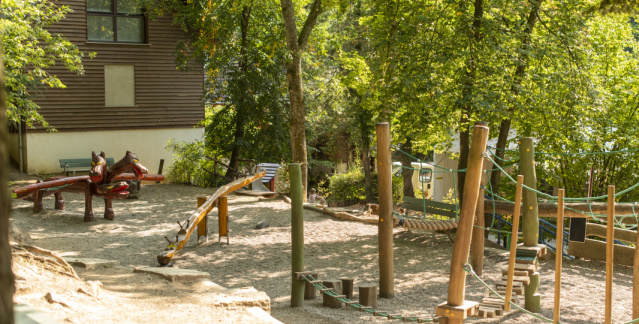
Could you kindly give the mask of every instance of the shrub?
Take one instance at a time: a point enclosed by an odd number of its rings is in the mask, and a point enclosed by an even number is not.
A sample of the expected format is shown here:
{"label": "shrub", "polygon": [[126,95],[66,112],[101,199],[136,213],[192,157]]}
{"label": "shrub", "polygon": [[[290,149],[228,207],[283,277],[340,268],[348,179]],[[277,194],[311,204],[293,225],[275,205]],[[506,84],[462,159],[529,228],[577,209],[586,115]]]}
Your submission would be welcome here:
{"label": "shrub", "polygon": [[[355,167],[348,170],[348,172],[344,174],[335,174],[330,177],[328,199],[332,201],[355,202],[365,202],[365,194],[364,190],[365,186],[365,178],[363,170],[361,167]],[[403,186],[402,179],[398,177],[392,177],[393,189],[393,198],[394,202],[399,202],[402,198]],[[378,173],[372,173],[372,182],[374,202],[378,201]]]}
{"label": "shrub", "polygon": [[170,139],[164,148],[173,152],[174,158],[168,171],[166,177],[171,183],[188,184],[204,187],[209,187],[213,186],[211,175],[202,168],[206,168],[210,170],[213,170],[213,163],[204,159],[205,155],[204,143],[202,141],[188,142],[176,142]]}

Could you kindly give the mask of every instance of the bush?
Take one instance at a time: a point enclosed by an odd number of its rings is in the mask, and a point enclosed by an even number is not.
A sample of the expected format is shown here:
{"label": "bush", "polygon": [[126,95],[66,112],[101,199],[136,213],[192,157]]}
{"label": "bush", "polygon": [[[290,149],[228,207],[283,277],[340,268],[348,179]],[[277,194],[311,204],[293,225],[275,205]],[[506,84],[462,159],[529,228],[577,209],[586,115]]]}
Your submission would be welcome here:
{"label": "bush", "polygon": [[173,152],[174,158],[168,171],[166,177],[171,183],[188,184],[204,187],[209,187],[213,186],[211,175],[202,168],[206,168],[210,170],[213,170],[213,163],[204,159],[206,154],[203,141],[187,142],[176,142],[170,139],[165,148],[166,149]]}
{"label": "bush", "polygon": [[[355,167],[348,170],[348,172],[344,174],[335,174],[330,177],[330,179],[328,199],[332,201],[349,202],[364,202],[366,197],[364,192],[365,184],[365,177],[363,169],[360,167]],[[393,189],[393,199],[396,203],[402,200],[403,186],[402,179],[398,177],[392,177]],[[372,173],[372,185],[374,202],[378,202],[378,173]]]}

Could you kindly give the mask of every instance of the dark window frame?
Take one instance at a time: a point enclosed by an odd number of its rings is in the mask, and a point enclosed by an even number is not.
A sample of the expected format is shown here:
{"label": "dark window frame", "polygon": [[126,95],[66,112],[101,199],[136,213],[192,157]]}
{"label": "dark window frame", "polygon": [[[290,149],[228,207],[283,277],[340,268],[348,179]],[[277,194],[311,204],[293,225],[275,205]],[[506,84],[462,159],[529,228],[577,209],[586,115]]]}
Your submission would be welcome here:
{"label": "dark window frame", "polygon": [[[117,6],[118,0],[112,0],[112,12],[91,11],[88,6],[88,1],[86,9],[87,15],[87,41],[93,42],[119,43],[124,44],[148,44],[148,17],[144,11],[140,14],[132,14],[128,13],[124,14],[118,14],[117,10]],[[139,17],[143,18],[143,32],[144,38],[142,42],[128,41],[118,41],[118,30],[117,25],[118,17]],[[88,31],[89,27],[89,16],[94,16],[111,17],[113,22],[113,29],[114,39],[113,41],[105,40],[95,40],[89,39]]]}

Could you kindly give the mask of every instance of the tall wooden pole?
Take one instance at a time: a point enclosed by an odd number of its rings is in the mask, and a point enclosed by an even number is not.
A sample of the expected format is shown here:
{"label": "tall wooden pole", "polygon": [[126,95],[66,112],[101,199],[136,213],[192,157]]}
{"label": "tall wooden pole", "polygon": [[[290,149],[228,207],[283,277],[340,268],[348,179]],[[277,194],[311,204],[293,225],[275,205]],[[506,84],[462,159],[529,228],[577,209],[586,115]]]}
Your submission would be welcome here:
{"label": "tall wooden pole", "polygon": [[[524,190],[522,194],[523,199],[522,224],[523,245],[529,247],[534,247],[538,246],[539,232],[539,224],[537,194],[531,190]],[[520,164],[520,171],[524,178],[524,185],[532,189],[536,189],[537,182],[535,166],[535,151],[533,138],[528,137],[526,138],[521,138],[519,142]],[[538,292],[539,286],[540,274],[537,271],[530,276],[530,283],[525,288],[525,301],[524,306],[526,310],[537,313],[541,312],[541,296]]]}
{"label": "tall wooden pole", "polygon": [[639,318],[639,247],[639,234],[636,237],[636,245],[634,257],[633,272],[633,296],[632,303],[633,307],[632,318],[635,319]]}
{"label": "tall wooden pole", "polygon": [[517,208],[521,200],[522,194],[522,185],[524,181],[524,176],[520,174],[517,178],[517,181],[515,197],[515,206],[513,214],[512,225],[510,249],[510,253],[509,257],[507,277],[507,285],[506,289],[504,310],[509,312],[510,308],[510,303],[512,295],[513,280],[515,267],[516,254],[516,250],[518,239],[519,224],[520,214],[520,208]]}
{"label": "tall wooden pole", "polygon": [[[537,194],[531,190],[525,190],[523,193],[523,207],[522,226],[523,242],[524,246],[538,246],[539,224],[538,213]],[[534,157],[535,153],[533,138],[528,137],[520,139],[519,149],[520,157],[520,171],[524,178],[524,185],[532,189],[536,189],[537,182]]]}
{"label": "tall wooden pole", "polygon": [[447,304],[451,306],[460,306],[464,304],[465,296],[465,291],[466,273],[462,266],[468,261],[470,250],[470,246],[478,194],[479,194],[483,163],[483,154],[485,150],[489,131],[489,127],[475,124],[472,142],[470,150],[466,177],[465,182],[461,209],[451,262],[450,275]]}
{"label": "tall wooden pole", "polygon": [[9,218],[11,211],[12,200],[10,196],[9,187],[7,186],[8,180],[8,166],[9,159],[8,138],[6,114],[6,95],[5,90],[3,62],[2,57],[0,57],[0,323],[5,324],[10,324],[14,323],[13,300],[13,296],[15,288],[14,283],[14,277],[11,266],[11,260],[12,256],[8,238],[9,228]]}
{"label": "tall wooden pole", "polygon": [[[479,190],[475,214],[475,225],[473,228],[471,247],[471,265],[476,274],[479,276],[483,276],[483,263],[485,242],[484,231],[485,224],[484,209],[484,190],[483,188]],[[482,185],[486,185],[487,176],[486,174],[482,172]]]}
{"label": "tall wooden pole", "polygon": [[555,277],[554,315],[553,320],[553,324],[558,324],[560,319],[560,300],[561,282],[561,278],[563,255],[563,238],[564,216],[564,199],[565,189],[558,189],[558,206],[557,225],[556,244]]}
{"label": "tall wooden pole", "polygon": [[300,272],[304,271],[304,227],[303,220],[304,216],[303,207],[304,198],[303,189],[301,167],[300,163],[290,163],[289,167],[291,202],[291,231],[292,253],[291,261],[292,269],[291,273],[292,277],[291,307],[299,307],[303,306],[304,300],[304,292],[305,282],[302,280],[296,280],[295,276],[295,272]]}
{"label": "tall wooden pole", "polygon": [[378,168],[379,217],[378,232],[379,259],[380,277],[380,297],[385,298],[392,298],[394,295],[394,272],[393,249],[393,229],[392,212],[393,208],[392,191],[392,167],[390,145],[390,125],[386,122],[376,124],[377,134]]}
{"label": "tall wooden pole", "polygon": [[612,323],[612,286],[613,282],[614,238],[614,226],[615,200],[614,196],[615,192],[615,185],[608,185],[608,198],[607,221],[606,248],[606,278],[605,301],[605,323],[608,324]]}

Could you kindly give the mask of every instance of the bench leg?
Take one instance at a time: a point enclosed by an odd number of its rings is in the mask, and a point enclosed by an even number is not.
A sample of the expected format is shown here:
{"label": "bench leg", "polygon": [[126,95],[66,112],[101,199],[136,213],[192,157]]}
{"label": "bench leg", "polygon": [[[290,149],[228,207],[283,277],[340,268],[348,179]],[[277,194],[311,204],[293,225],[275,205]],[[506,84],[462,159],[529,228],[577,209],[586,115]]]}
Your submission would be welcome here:
{"label": "bench leg", "polygon": [[62,194],[61,192],[56,192],[54,193],[55,197],[55,209],[60,210],[64,210],[65,208],[65,203],[63,199]]}
{"label": "bench leg", "polygon": [[43,211],[44,207],[43,208],[42,197],[43,199],[42,192],[39,190],[35,190],[33,193],[33,200],[34,204],[33,209],[33,213],[38,213],[42,211]]}
{"label": "bench leg", "polygon": [[114,220],[114,212],[112,206],[112,199],[106,199],[105,197],[105,207],[104,218],[110,220]]}
{"label": "bench leg", "polygon": [[86,182],[85,187],[85,210],[84,221],[87,222],[93,221],[94,219],[92,208],[92,191],[91,184]]}

